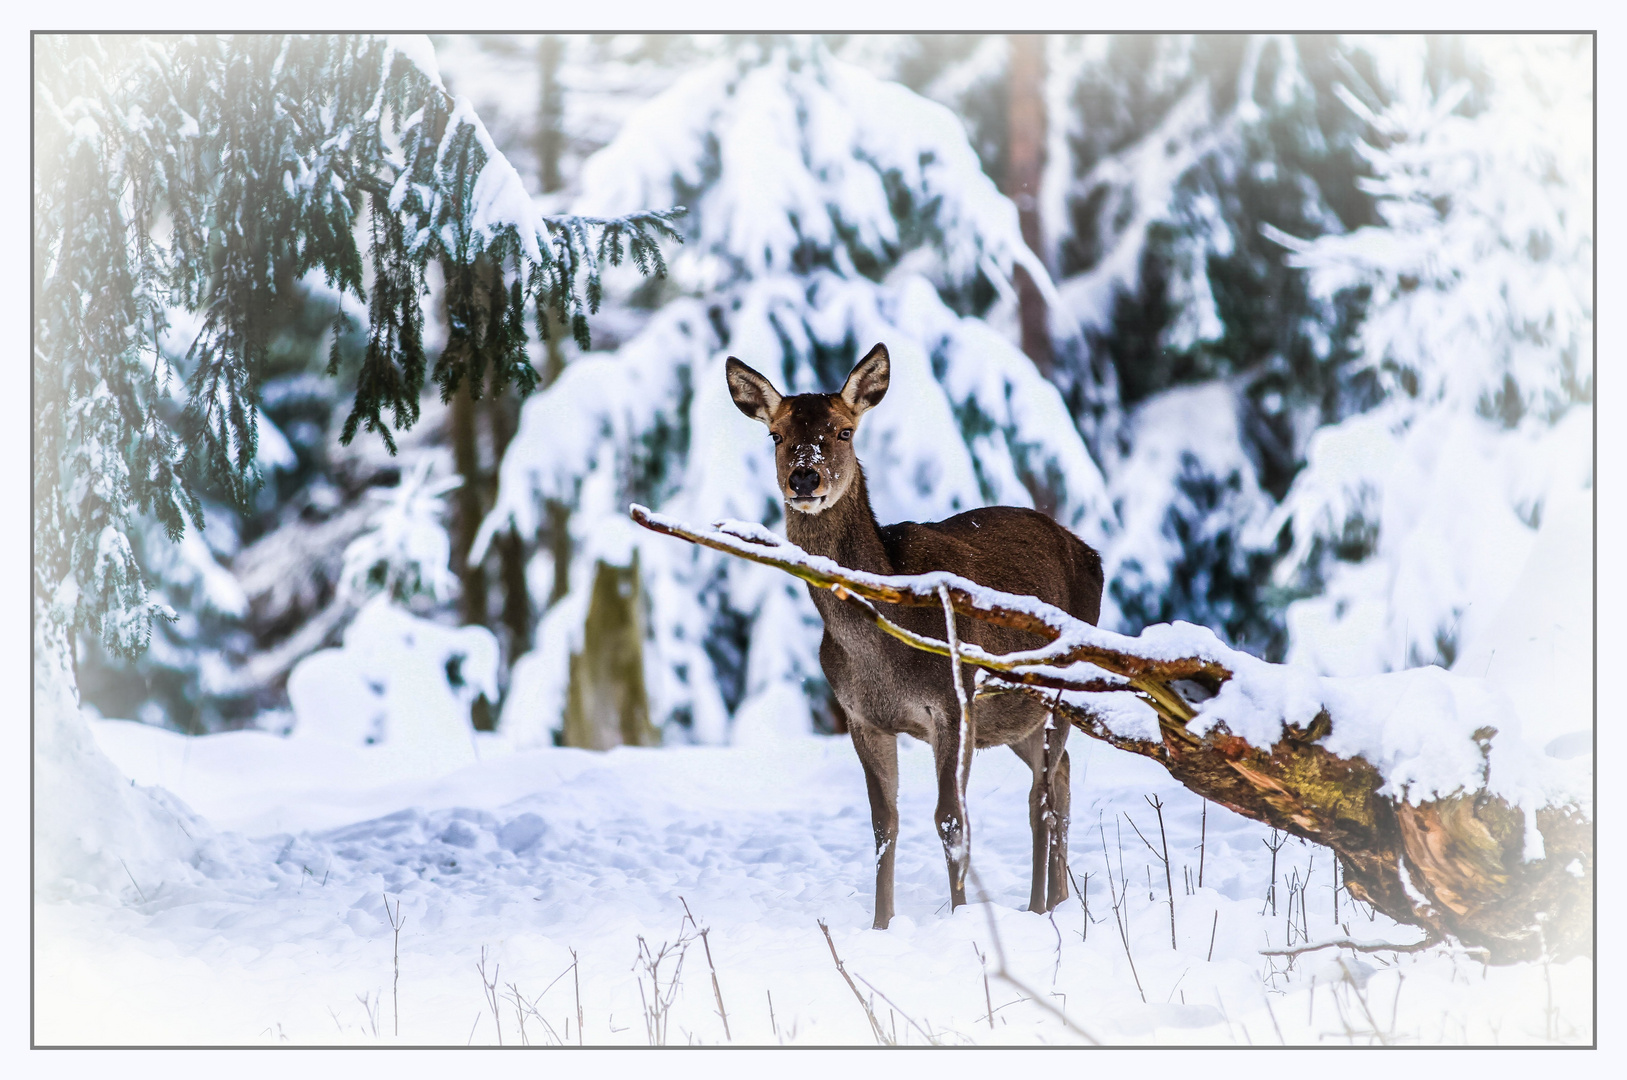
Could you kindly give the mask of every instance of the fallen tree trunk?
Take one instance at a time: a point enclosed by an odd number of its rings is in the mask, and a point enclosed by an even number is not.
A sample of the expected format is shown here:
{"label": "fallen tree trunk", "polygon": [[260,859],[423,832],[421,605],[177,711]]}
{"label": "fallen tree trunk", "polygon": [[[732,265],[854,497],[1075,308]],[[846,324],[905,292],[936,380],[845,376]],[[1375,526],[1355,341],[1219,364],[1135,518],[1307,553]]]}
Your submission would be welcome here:
{"label": "fallen tree trunk", "polygon": [[999,657],[963,643],[961,661],[979,670],[977,694],[1039,694],[1084,734],[1157,761],[1188,789],[1231,810],[1332,849],[1351,893],[1397,921],[1423,929],[1425,943],[1450,937],[1500,963],[1592,953],[1593,827],[1574,782],[1555,777],[1553,762],[1499,734],[1495,722],[1505,705],[1479,683],[1429,668],[1360,680],[1321,679],[1229,649],[1207,630],[1185,624],[1148,628],[1136,639],[1100,630],[1034,599],[999,593],[948,573],[889,578],[853,571],[808,554],[758,526],[736,523],[700,530],[635,506],[631,517],[646,528],[786,571],[857,606],[879,629],[918,648],[949,655],[948,643],[905,631],[885,615],[893,605],[940,605],[940,586],[958,614],[1032,632],[1042,647]]}

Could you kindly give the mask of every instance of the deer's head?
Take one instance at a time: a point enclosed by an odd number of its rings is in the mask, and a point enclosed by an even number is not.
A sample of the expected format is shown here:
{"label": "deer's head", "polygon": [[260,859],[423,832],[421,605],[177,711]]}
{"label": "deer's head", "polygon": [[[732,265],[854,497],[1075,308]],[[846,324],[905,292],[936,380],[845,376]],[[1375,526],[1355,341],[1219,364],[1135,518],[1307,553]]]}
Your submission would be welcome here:
{"label": "deer's head", "polygon": [[885,345],[877,344],[851,371],[840,393],[782,396],[767,378],[732,356],[726,362],[727,379],[734,402],[743,414],[766,425],[776,446],[777,480],[788,508],[815,515],[844,497],[858,468],[852,438],[862,415],[881,401],[889,384],[889,358]]}

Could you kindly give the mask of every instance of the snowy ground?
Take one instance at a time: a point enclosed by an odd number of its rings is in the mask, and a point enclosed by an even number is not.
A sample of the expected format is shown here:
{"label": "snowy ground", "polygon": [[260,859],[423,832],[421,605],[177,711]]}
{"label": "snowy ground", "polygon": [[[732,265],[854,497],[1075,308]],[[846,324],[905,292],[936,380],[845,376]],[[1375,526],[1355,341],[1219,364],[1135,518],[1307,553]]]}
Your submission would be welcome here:
{"label": "snowy ground", "polygon": [[[1582,1043],[1592,1041],[1591,963],[1489,969],[1452,951],[1354,958],[1324,951],[1289,962],[1260,956],[1302,918],[1313,942],[1335,936],[1329,853],[1290,839],[1277,855],[1277,915],[1271,914],[1269,830],[1209,806],[1202,888],[1196,888],[1202,804],[1151,763],[1075,737],[1072,871],[1089,877],[1089,936],[1077,897],[1049,918],[1028,913],[1027,770],[1003,749],[977,755],[971,790],[974,868],[990,900],[950,913],[943,859],[931,827],[933,789],[929,748],[910,741],[902,748],[897,912],[890,931],[870,931],[872,884],[868,809],[858,762],[845,738],[801,738],[769,747],[508,751],[498,739],[482,742],[482,763],[431,779],[395,776],[377,750],[326,748],[253,731],[191,738],[123,721],[92,721],[100,745],[135,782],[167,786],[222,831],[228,861],[205,886],[132,881],[121,906],[61,903],[36,906],[35,1041],[40,1044],[496,1044],[500,1029],[477,967],[484,950],[503,1042],[648,1045],[652,983],[638,956],[693,937],[684,902],[704,929],[735,1044],[874,1045],[870,1021],[835,967],[816,920],[825,920],[842,960],[874,1007],[887,1038],[902,1044],[1068,1044],[1081,1038],[1009,984],[984,979],[979,952],[995,964],[996,933],[1012,973],[1097,1039],[1111,1044]],[[673,988],[664,1041],[677,1045],[726,1041],[701,940],[660,963],[661,994]],[[1173,870],[1177,948],[1172,950],[1163,870],[1129,824],[1161,843],[1148,795],[1161,797]],[[1416,933],[1366,914],[1341,895],[1339,913],[1354,937],[1409,941]],[[1123,866],[1132,968],[1114,922],[1102,837],[1117,881]],[[397,991],[387,900],[401,909]]]}

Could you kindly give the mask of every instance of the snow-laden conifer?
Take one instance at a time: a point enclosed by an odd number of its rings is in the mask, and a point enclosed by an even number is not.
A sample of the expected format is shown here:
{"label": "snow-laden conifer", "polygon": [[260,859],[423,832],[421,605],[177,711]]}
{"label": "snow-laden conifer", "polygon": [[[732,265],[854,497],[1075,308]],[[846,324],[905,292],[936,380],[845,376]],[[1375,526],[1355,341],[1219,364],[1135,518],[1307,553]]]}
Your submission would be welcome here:
{"label": "snow-laden conifer", "polygon": [[[1356,675],[1433,663],[1485,677],[1525,666],[1540,647],[1549,714],[1570,713],[1571,727],[1585,724],[1586,711],[1561,708],[1566,671],[1587,663],[1592,401],[1591,55],[1586,38],[1475,39],[1476,60],[1492,78],[1478,108],[1470,109],[1466,82],[1433,88],[1419,59],[1395,72],[1395,101],[1376,110],[1351,93],[1347,102],[1370,127],[1365,156],[1382,224],[1304,244],[1278,233],[1322,296],[1353,288],[1372,294],[1360,335],[1363,362],[1388,393],[1378,407],[1315,433],[1308,462],[1270,525],[1291,524],[1294,547],[1279,568],[1280,580],[1319,591],[1289,608],[1290,656],[1333,674]],[[1534,612],[1546,594],[1576,595],[1575,611],[1549,611],[1516,634],[1498,635],[1500,613],[1510,602]]]}
{"label": "snow-laden conifer", "polygon": [[1334,83],[1376,78],[1366,46],[1336,38],[1278,35],[1140,35],[1086,38],[1055,50],[1071,108],[1054,120],[1068,152],[1046,201],[1066,225],[1058,230],[1059,289],[1117,387],[1125,411],[1102,425],[1118,437],[1100,439],[1099,450],[1126,528],[1106,552],[1108,579],[1128,629],[1177,618],[1211,625],[1234,644],[1279,656],[1285,641],[1269,584],[1273,537],[1259,532],[1258,523],[1301,465],[1309,432],[1350,412],[1347,334],[1355,297],[1314,295],[1260,227],[1265,223],[1307,238],[1367,224],[1372,200],[1356,188],[1358,120],[1335,98]]}
{"label": "snow-laden conifer", "polygon": [[[671,233],[667,210],[599,220],[541,216],[468,104],[446,94],[425,39],[357,36],[209,35],[168,37],[45,36],[37,39],[35,329],[37,605],[64,643],[75,632],[91,633],[115,653],[137,653],[148,644],[152,617],[169,614],[149,596],[131,545],[137,514],[151,514],[174,539],[201,516],[200,483],[240,501],[257,480],[257,372],[275,325],[276,302],[309,272],[368,304],[368,339],[343,437],[364,428],[393,445],[389,427],[413,423],[426,374],[449,395],[466,379],[499,392],[513,382],[525,393],[537,379],[524,354],[523,304],[550,307],[584,344],[587,313],[598,304],[600,264],[629,258],[644,272],[662,271],[658,239]],[[431,261],[446,274],[450,346],[431,373],[423,343],[421,302]],[[174,308],[196,313],[199,321],[182,359],[160,347]],[[331,372],[339,374],[338,335],[349,318],[340,307]]]}

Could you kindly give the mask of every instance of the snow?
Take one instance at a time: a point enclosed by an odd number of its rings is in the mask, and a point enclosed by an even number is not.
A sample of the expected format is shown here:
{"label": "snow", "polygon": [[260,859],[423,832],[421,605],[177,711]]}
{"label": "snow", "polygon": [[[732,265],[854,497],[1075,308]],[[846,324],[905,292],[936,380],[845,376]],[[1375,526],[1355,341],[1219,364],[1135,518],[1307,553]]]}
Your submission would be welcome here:
{"label": "snow", "polygon": [[497,675],[498,645],[490,631],[478,626],[451,628],[414,617],[380,595],[363,606],[345,632],[342,648],[318,650],[302,659],[289,675],[288,692],[295,716],[294,734],[299,740],[312,739],[351,747],[378,743],[405,768],[434,769],[478,759],[469,709],[476,696],[498,699]]}
{"label": "snow", "polygon": [[426,35],[412,34],[401,34],[388,36],[388,44],[394,55],[402,56],[414,65],[436,88],[444,88],[442,82],[433,44]]}
{"label": "snow", "polygon": [[[1186,455],[1243,490],[1231,512],[1262,547],[1293,525],[1280,585],[1297,587],[1330,536],[1370,530],[1371,555],[1317,566],[1319,593],[1289,607],[1290,665],[1265,665],[1190,623],[1151,627],[1136,638],[1068,625],[1051,654],[1084,640],[1162,658],[1200,655],[1236,673],[1192,721],[1264,747],[1325,708],[1335,717],[1326,748],[1374,762],[1390,794],[1417,802],[1485,785],[1527,812],[1526,858],[1542,856],[1534,808],[1569,799],[1591,815],[1593,429],[1591,326],[1591,156],[1588,89],[1564,42],[1482,38],[1472,44],[1532,77],[1497,81],[1481,118],[1454,114],[1463,88],[1429,89],[1418,50],[1378,51],[1395,107],[1370,117],[1383,225],[1309,245],[1278,233],[1325,298],[1355,282],[1376,290],[1360,344],[1392,395],[1388,405],[1319,431],[1287,501],[1267,516],[1238,429],[1235,389],[1215,382],[1149,397],[1131,418],[1131,451],[1099,472],[1057,393],[997,329],[953,311],[949,293],[980,269],[1000,291],[1017,263],[1050,289],[952,115],[801,42],[747,63],[739,51],[683,79],[632,115],[622,135],[583,171],[586,213],[694,202],[665,303],[614,354],[585,356],[527,404],[479,548],[509,524],[535,536],[551,500],[572,508],[570,585],[515,666],[498,737],[470,730],[469,701],[498,695],[496,640],[418,618],[380,596],[363,608],[338,648],[312,653],[291,675],[292,734],[248,730],[190,739],[152,726],[82,718],[61,674],[35,668],[36,1037],[40,1042],[492,1042],[497,1034],[472,968],[485,946],[519,989],[534,995],[578,953],[589,1041],[643,1042],[636,942],[674,941],[687,904],[710,937],[737,1042],[865,1043],[870,1033],[813,923],[825,918],[847,963],[947,1042],[1067,1042],[1060,1025],[995,982],[998,1009],[985,1024],[981,965],[994,925],[1015,972],[1108,1042],[1368,1041],[1361,1015],[1399,1042],[1590,1041],[1591,964],[1483,970],[1445,948],[1406,958],[1266,960],[1257,949],[1284,943],[1286,875],[1311,876],[1309,935],[1411,941],[1414,931],[1333,903],[1326,851],[1289,843],[1272,901],[1262,827],[1201,804],[1149,762],[1074,738],[1073,868],[1090,887],[1092,920],[1082,941],[1074,900],[1052,922],[1019,910],[1028,890],[1027,769],[1004,752],[978,756],[968,796],[974,866],[992,901],[948,912],[928,747],[902,739],[899,915],[885,935],[868,931],[873,854],[864,785],[847,739],[810,736],[820,625],[800,581],[633,527],[624,514],[634,498],[741,540],[781,544],[770,450],[723,392],[723,356],[738,354],[790,393],[832,389],[829,355],[884,340],[893,352],[894,393],[856,435],[881,520],[932,519],[985,503],[1032,505],[1029,478],[1053,482],[1059,518],[1106,553],[1111,577],[1162,590],[1181,551],[1166,531]],[[668,746],[597,754],[551,746],[596,564],[638,559],[651,609],[646,679]],[[1199,89],[1081,183],[1111,188],[1101,213],[1123,219],[1099,264],[1061,289],[1074,315],[1097,326],[1139,269],[1144,239],[1183,173],[1227,136]],[[345,578],[359,599],[375,567],[410,592],[451,595],[439,505],[421,468],[347,554]],[[488,163],[475,185],[474,228],[487,236],[513,225],[534,260],[547,222],[465,98],[447,132],[469,123]],[[1226,239],[1200,196],[1184,212],[1170,295],[1183,312],[1164,344],[1188,349],[1221,329],[1200,256]],[[1147,830],[1144,795],[1157,794],[1183,872],[1205,827],[1207,884],[1176,895],[1180,947],[1169,951],[1164,891],[1124,814]],[[196,609],[240,615],[247,596],[197,529],[188,531],[164,577],[193,589]],[[673,1038],[718,1043],[721,1028],[697,952],[684,969]],[[855,263],[900,242],[888,185],[905,189],[944,238],[861,273]],[[739,704],[725,702],[709,644],[724,607],[747,619]],[[1069,693],[1121,736],[1156,739],[1156,714],[1131,694]],[[392,937],[385,904],[403,903],[401,1035],[366,1016],[389,990]],[[91,439],[75,498],[111,496],[122,464]],[[118,589],[132,541],[113,526],[100,535],[97,588]],[[260,414],[257,462],[266,472],[294,464],[286,439]],[[1100,888],[1104,868],[1127,899],[1133,973]],[[429,40],[402,36],[389,47],[442,85]],[[540,998],[541,1013],[568,1036],[567,978]],[[1509,384],[1527,414],[1500,425],[1486,404]],[[1065,154],[1054,151],[1045,209],[1058,222]],[[924,575],[915,587],[965,586],[985,606],[1004,599],[946,575]],[[1236,118],[1254,122],[1255,41]],[[1286,101],[1297,65],[1282,62],[1267,96]],[[529,574],[551,578],[552,555],[540,553]]]}
{"label": "snow", "polygon": [[[1311,441],[1308,466],[1264,528],[1268,533],[1284,522],[1293,522],[1294,547],[1279,569],[1279,581],[1310,559],[1317,539],[1361,524],[1378,529],[1375,557],[1362,563],[1336,563],[1322,596],[1294,604],[1287,613],[1293,645],[1288,658],[1334,674],[1364,674],[1453,656],[1439,653],[1440,644],[1466,655],[1483,638],[1518,577],[1510,569],[1528,564],[1538,536],[1526,518],[1583,497],[1591,484],[1588,445],[1593,410],[1579,405],[1556,427],[1537,421],[1501,431],[1473,415],[1451,414],[1416,419],[1403,409],[1384,407],[1318,431]],[[1567,569],[1586,572],[1589,563],[1568,562]]]}
{"label": "snow", "polygon": [[425,455],[393,489],[367,492],[378,505],[368,529],[345,546],[341,583],[348,597],[362,598],[378,591],[403,601],[421,593],[442,601],[456,594],[459,582],[449,569],[451,542],[440,518],[445,512],[443,495],[463,483],[457,475],[430,481],[434,458]]}
{"label": "snow", "polygon": [[[1304,572],[1325,578],[1319,595],[1289,606],[1290,658],[1330,674],[1356,675],[1435,662],[1469,674],[1497,678],[1541,743],[1580,730],[1587,703],[1582,657],[1590,644],[1585,595],[1592,586],[1585,505],[1593,489],[1591,148],[1586,120],[1592,103],[1585,41],[1553,37],[1471,40],[1494,71],[1513,73],[1487,90],[1484,109],[1469,117],[1457,111],[1465,86],[1429,87],[1419,54],[1392,51],[1397,97],[1376,114],[1350,99],[1376,133],[1364,150],[1382,224],[1290,246],[1318,294],[1364,284],[1374,292],[1360,335],[1363,360],[1389,392],[1381,407],[1316,431],[1304,468],[1266,528],[1292,526],[1294,548],[1279,567],[1279,585]],[[1339,535],[1361,536],[1369,550],[1349,559],[1331,560],[1317,550]],[[1522,615],[1538,620],[1523,637],[1509,621]],[[1580,650],[1574,662],[1559,659],[1559,647]],[[1548,525],[1549,510],[1558,511],[1562,526]]]}
{"label": "snow", "polygon": [[737,264],[736,273],[759,277],[791,268],[795,249],[805,241],[829,247],[838,227],[852,232],[854,248],[879,254],[881,243],[896,239],[897,228],[882,181],[891,175],[922,206],[941,199],[935,212],[942,234],[943,271],[950,281],[970,277],[983,257],[991,257],[1008,277],[1013,264],[1028,267],[1043,290],[1051,289],[1050,278],[1021,240],[1015,208],[981,170],[958,118],[944,107],[835,58],[810,41],[795,40],[771,49],[756,65],[728,56],[686,76],[630,116],[615,141],[583,166],[578,213],[611,214],[686,201],[680,192],[706,186],[691,214],[706,224],[703,246],[687,245],[674,261],[675,269],[710,253]]}
{"label": "snow", "polygon": [[156,538],[149,546],[157,550],[148,563],[162,580],[170,584],[186,583],[196,586],[201,607],[232,616],[242,616],[248,611],[248,599],[238,579],[217,560],[201,529],[189,528],[172,548],[166,541]]}
{"label": "snow", "polygon": [[287,439],[276,425],[260,408],[256,407],[256,464],[263,470],[292,471],[298,466],[298,459]]}
{"label": "snow", "polygon": [[[445,155],[459,129],[466,126],[473,130],[476,142],[485,155],[485,163],[473,187],[468,224],[474,234],[488,241],[507,228],[515,229],[525,258],[534,266],[543,263],[542,246],[548,242],[548,232],[516,169],[498,149],[468,98],[456,98],[437,157],[438,163]],[[454,240],[445,244],[448,250],[458,250]]]}
{"label": "snow", "polygon": [[1115,294],[1133,287],[1140,273],[1141,256],[1150,225],[1170,204],[1175,185],[1192,166],[1219,143],[1221,128],[1213,123],[1207,86],[1200,83],[1171,108],[1160,125],[1123,153],[1105,159],[1075,184],[1074,190],[1086,196],[1093,188],[1106,187],[1111,193],[1103,202],[1098,220],[1115,223],[1116,227],[1099,231],[1113,240],[1099,261],[1086,272],[1070,278],[1059,287],[1062,301],[1082,326],[1089,328],[1103,325],[1111,315]]}
{"label": "snow", "polygon": [[[1592,970],[1588,961],[1487,970],[1447,950],[1355,961],[1349,987],[1326,952],[1290,964],[1257,951],[1285,943],[1290,870],[1304,881],[1309,934],[1407,942],[1416,934],[1342,900],[1335,925],[1327,853],[1290,840],[1278,855],[1278,913],[1271,914],[1266,829],[1192,797],[1152,763],[1083,739],[1073,739],[1071,868],[1090,896],[1089,931],[1076,897],[1047,919],[1021,910],[1029,890],[1028,767],[1004,750],[978,754],[971,770],[972,905],[950,913],[940,842],[933,832],[934,765],[927,745],[901,739],[897,914],[888,932],[871,931],[872,838],[861,768],[845,737],[777,739],[756,746],[518,750],[483,735],[481,762],[414,777],[376,763],[382,747],[335,747],[248,730],[195,738],[111,719],[89,723],[100,746],[140,785],[163,782],[223,833],[235,855],[214,877],[137,873],[144,901],[127,880],[117,906],[56,899],[38,906],[36,1036],[41,1043],[396,1044],[494,1045],[498,1038],[475,966],[484,946],[505,998],[511,980],[562,1037],[577,1008],[571,975],[544,991],[577,954],[587,1044],[644,1045],[637,942],[676,942],[687,906],[704,928],[736,1045],[870,1045],[870,1026],[835,969],[816,920],[827,922],[842,962],[946,1044],[1076,1043],[1055,1019],[991,976],[992,1031],[978,953],[991,958],[995,932],[1012,972],[1105,1043],[1230,1044],[1290,1043],[1375,1042],[1342,1026],[1365,993],[1385,1037],[1404,1042],[1588,1042]],[[681,970],[669,1041],[724,1043],[703,952],[694,947]],[[1172,951],[1162,876],[1131,828],[1156,829],[1142,796],[1160,797],[1177,883],[1190,871],[1195,889],[1176,891],[1177,949]],[[1125,900],[1134,976],[1119,940],[1102,875],[1109,868]],[[384,908],[401,903],[399,1036],[393,1033],[395,937]],[[520,1041],[513,1004],[499,1001],[505,1043]],[[377,1034],[358,995],[377,998]],[[1556,1027],[1548,1028],[1545,977],[1551,980]],[[926,1041],[898,1016],[900,1042]],[[537,1019],[528,1020],[530,1042],[550,1041]],[[1205,886],[1195,888],[1202,828]]]}
{"label": "snow", "polygon": [[1584,491],[1547,501],[1535,542],[1506,599],[1455,661],[1452,670],[1483,679],[1508,697],[1531,741],[1549,744],[1549,756],[1557,756],[1551,744],[1565,739],[1591,749],[1594,662],[1593,616],[1595,603],[1589,574],[1580,571],[1593,567],[1593,511]]}
{"label": "snow", "polygon": [[501,724],[505,737],[516,746],[527,748],[550,745],[555,731],[562,729],[568,690],[569,657],[580,650],[580,632],[586,617],[588,591],[582,589],[574,591],[549,609],[535,633],[535,646],[516,660],[511,671],[509,691],[505,702]]}

